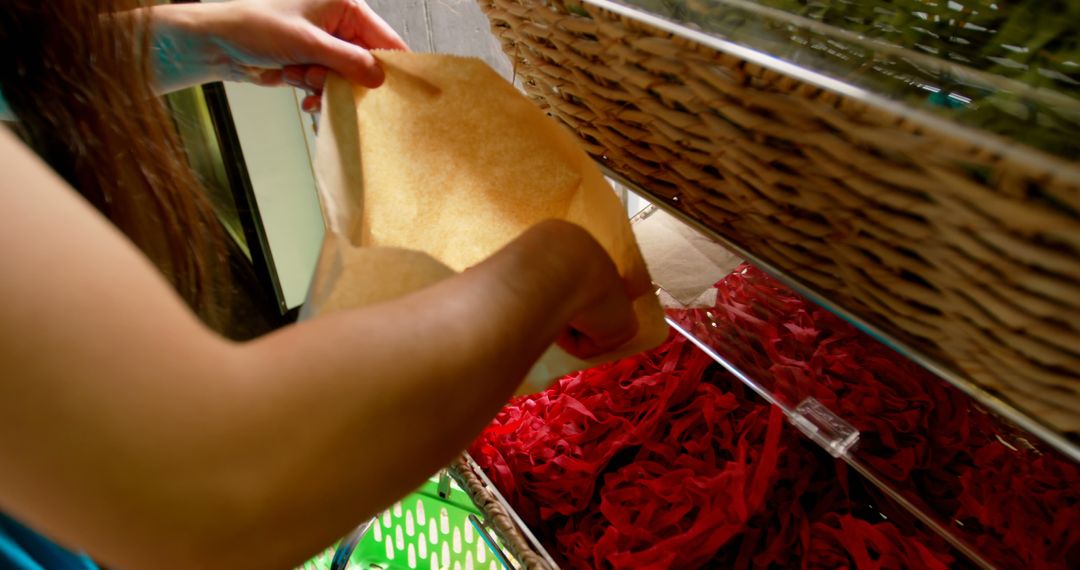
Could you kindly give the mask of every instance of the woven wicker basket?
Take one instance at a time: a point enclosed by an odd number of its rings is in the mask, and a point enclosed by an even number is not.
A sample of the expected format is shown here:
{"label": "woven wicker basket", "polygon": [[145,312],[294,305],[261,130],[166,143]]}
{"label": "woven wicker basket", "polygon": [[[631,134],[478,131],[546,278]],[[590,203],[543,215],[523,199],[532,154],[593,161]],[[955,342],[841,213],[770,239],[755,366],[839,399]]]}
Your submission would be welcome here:
{"label": "woven wicker basket", "polygon": [[479,468],[466,454],[458,458],[449,468],[450,474],[466,492],[484,515],[484,520],[498,535],[509,552],[523,568],[530,570],[555,570],[549,560],[539,550],[526,534],[527,530],[520,526],[506,504],[500,500],[496,490],[483,480],[478,472]]}
{"label": "woven wicker basket", "polygon": [[974,137],[918,114],[854,99],[724,51],[709,47],[590,3],[558,0],[479,0],[528,94],[577,134],[588,152],[607,167],[836,303],[1072,438],[1080,431],[1080,185],[1079,165],[1031,149],[1005,153],[1011,143],[993,136]]}

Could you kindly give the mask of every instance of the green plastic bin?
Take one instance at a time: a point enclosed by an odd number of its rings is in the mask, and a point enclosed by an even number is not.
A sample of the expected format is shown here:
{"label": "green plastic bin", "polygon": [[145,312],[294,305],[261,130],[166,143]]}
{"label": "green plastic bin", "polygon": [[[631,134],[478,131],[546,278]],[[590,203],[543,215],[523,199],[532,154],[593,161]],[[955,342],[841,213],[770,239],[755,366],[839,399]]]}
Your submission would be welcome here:
{"label": "green plastic bin", "polygon": [[[353,552],[348,566],[349,570],[502,570],[515,567],[515,562],[499,558],[504,551],[492,534],[483,530],[479,525],[480,512],[456,483],[444,481],[445,498],[439,495],[439,478],[432,478],[418,490],[400,501],[376,518]],[[299,567],[300,570],[330,570],[337,544]],[[494,549],[487,543],[496,540]]]}

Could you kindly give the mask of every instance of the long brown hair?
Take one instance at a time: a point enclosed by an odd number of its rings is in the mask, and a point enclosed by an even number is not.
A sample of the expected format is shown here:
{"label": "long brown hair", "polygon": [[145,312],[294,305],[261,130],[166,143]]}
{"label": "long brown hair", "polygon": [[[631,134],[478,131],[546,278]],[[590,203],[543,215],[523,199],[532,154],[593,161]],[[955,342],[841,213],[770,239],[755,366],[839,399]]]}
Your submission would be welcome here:
{"label": "long brown hair", "polygon": [[151,20],[142,8],[148,0],[8,0],[0,14],[0,89],[17,119],[13,129],[61,175],[143,250],[207,324],[221,331],[226,327],[231,286],[223,231],[200,188],[200,183],[190,167],[166,107],[153,91]]}

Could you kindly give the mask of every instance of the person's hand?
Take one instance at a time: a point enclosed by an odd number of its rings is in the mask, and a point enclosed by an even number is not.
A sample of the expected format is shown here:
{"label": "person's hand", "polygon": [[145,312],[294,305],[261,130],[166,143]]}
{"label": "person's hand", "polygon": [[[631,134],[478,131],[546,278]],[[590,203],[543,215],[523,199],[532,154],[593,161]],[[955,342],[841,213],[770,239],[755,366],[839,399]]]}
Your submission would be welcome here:
{"label": "person's hand", "polygon": [[213,75],[222,79],[270,85],[285,83],[308,91],[302,107],[309,112],[315,111],[329,69],[357,83],[370,87],[380,86],[385,76],[368,49],[408,50],[407,46],[398,34],[362,0],[237,0],[233,2],[160,6],[155,9],[162,31],[179,32],[169,44],[173,51],[189,50],[194,43],[197,54],[182,53],[179,57],[199,61],[214,68]]}
{"label": "person's hand", "polygon": [[614,350],[634,337],[639,328],[633,308],[633,300],[651,290],[651,284],[646,272],[623,279],[608,254],[588,232],[579,226],[561,221],[548,220],[534,227],[529,233],[542,235],[543,254],[556,255],[561,265],[567,265],[567,273],[575,282],[574,293],[566,299],[573,315],[568,325],[557,337],[556,344],[574,356],[585,359]]}
{"label": "person's hand", "polygon": [[224,5],[235,10],[239,18],[229,34],[220,36],[221,46],[235,77],[272,85],[282,82],[306,90],[308,94],[302,107],[309,112],[317,110],[328,70],[332,70],[357,83],[376,88],[385,76],[368,49],[408,50],[407,46],[398,34],[362,0],[242,0]]}

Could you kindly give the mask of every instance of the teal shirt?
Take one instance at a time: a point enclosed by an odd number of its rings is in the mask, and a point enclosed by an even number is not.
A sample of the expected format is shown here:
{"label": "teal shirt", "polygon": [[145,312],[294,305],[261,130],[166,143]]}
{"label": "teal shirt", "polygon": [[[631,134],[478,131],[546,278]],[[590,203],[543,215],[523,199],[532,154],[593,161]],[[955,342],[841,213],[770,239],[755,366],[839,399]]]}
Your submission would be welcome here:
{"label": "teal shirt", "polygon": [[86,556],[73,553],[66,550],[10,518],[0,513],[0,570],[98,570],[97,566]]}

